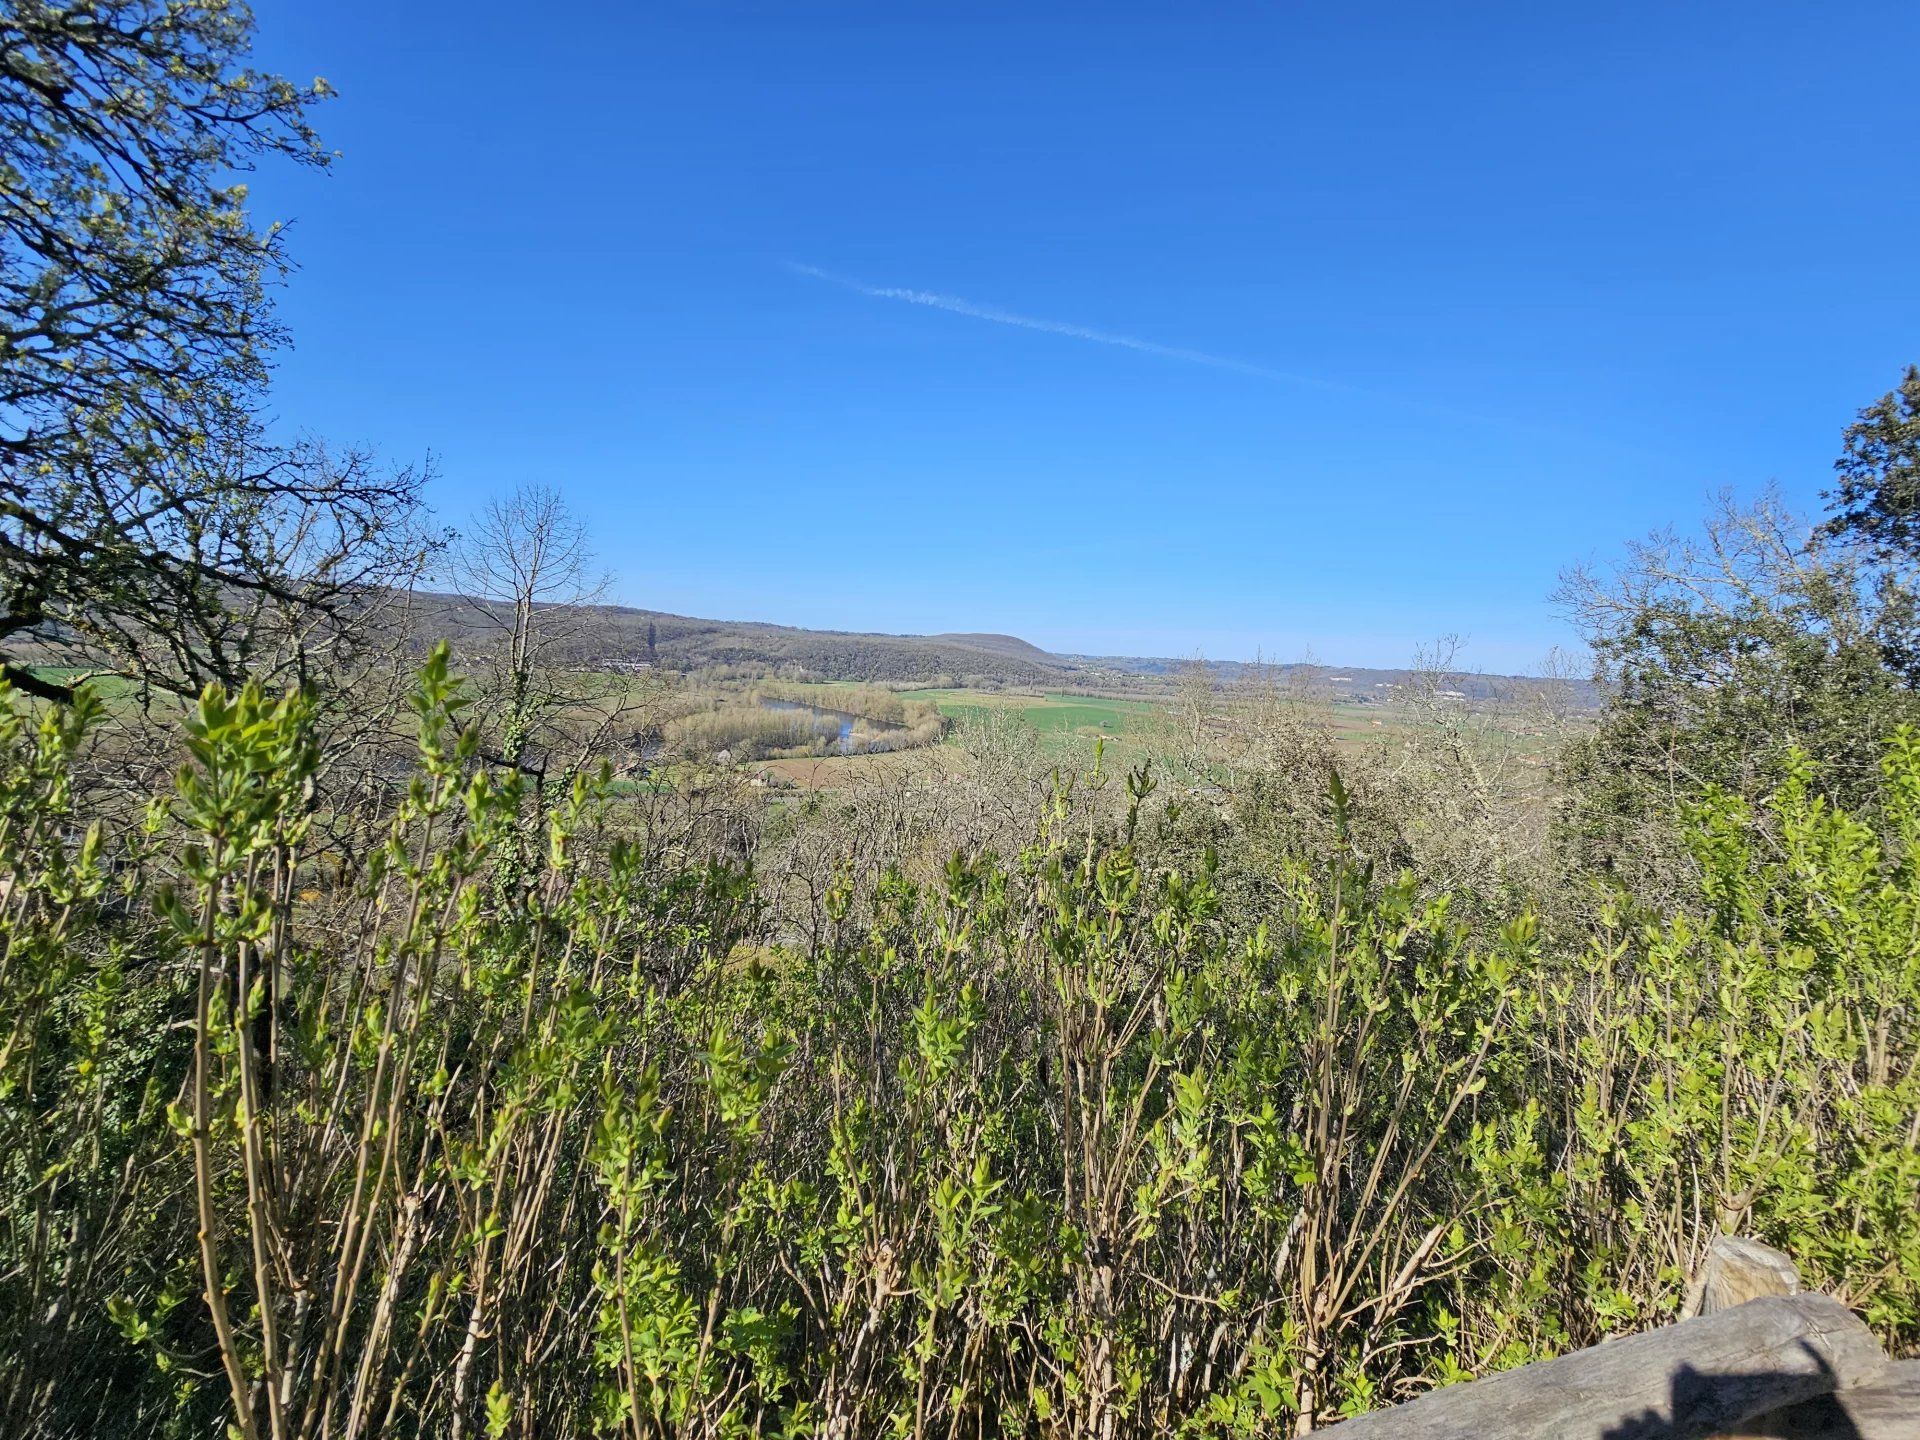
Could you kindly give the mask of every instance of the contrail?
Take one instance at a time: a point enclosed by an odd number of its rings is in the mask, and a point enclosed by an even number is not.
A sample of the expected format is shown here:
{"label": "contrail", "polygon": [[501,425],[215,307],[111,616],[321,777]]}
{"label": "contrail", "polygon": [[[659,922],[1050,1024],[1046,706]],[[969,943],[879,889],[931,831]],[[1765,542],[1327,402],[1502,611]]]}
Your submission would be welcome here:
{"label": "contrail", "polygon": [[1320,378],[1248,363],[1198,350],[1167,345],[1076,324],[1025,315],[957,297],[908,288],[872,286],[806,264],[785,262],[790,272],[824,281],[860,295],[922,306],[980,320],[1117,347],[1141,353],[1290,384],[1345,391],[1352,388]]}

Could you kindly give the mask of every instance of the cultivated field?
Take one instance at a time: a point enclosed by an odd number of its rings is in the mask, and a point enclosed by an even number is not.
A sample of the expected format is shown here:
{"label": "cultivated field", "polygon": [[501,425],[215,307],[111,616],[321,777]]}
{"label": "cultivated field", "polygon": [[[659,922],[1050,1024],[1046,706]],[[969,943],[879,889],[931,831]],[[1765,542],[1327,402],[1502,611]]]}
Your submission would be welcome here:
{"label": "cultivated field", "polygon": [[958,720],[1001,712],[1014,714],[1043,735],[1086,732],[1090,735],[1118,736],[1164,713],[1164,703],[1143,699],[1109,699],[1054,692],[1035,694],[1015,694],[963,689],[930,689],[907,692],[908,698],[931,700],[945,716]]}

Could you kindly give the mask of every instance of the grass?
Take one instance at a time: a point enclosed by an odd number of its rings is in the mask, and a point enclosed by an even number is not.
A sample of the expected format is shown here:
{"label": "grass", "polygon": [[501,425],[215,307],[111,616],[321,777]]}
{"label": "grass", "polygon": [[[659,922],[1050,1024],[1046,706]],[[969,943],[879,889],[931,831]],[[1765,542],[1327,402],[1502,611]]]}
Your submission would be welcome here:
{"label": "grass", "polygon": [[[903,700],[932,702],[943,716],[956,720],[996,713],[1012,714],[1038,732],[1045,750],[1065,763],[1085,764],[1097,739],[1108,739],[1108,765],[1117,764],[1126,747],[1126,732],[1139,729],[1163,707],[1154,701],[1104,698],[1061,693],[1022,694],[954,688],[899,691]],[[937,773],[943,768],[931,752],[907,751],[886,754],[842,756],[755,762],[750,768],[802,789],[832,788],[857,782],[861,778],[906,765],[904,774]],[[853,682],[826,682],[793,687],[810,692],[805,698],[825,709],[833,708],[833,691]]]}
{"label": "grass", "polygon": [[110,707],[135,695],[136,687],[132,682],[119,676],[99,674],[81,667],[49,665],[36,665],[28,668],[37,678],[55,684],[70,684],[90,677],[90,682],[98,695]]}
{"label": "grass", "polygon": [[957,720],[998,711],[1015,713],[1042,735],[1089,730],[1116,736],[1160,708],[1151,701],[1110,699],[1053,692],[1033,695],[955,689],[904,691],[906,698],[932,700],[943,714]]}

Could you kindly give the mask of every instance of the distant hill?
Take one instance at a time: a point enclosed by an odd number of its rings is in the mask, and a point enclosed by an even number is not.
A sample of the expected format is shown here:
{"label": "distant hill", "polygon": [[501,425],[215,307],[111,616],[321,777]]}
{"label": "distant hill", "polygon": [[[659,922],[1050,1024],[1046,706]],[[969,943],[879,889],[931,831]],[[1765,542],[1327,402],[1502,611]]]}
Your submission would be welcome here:
{"label": "distant hill", "polygon": [[[1047,685],[1069,683],[1082,667],[1012,636],[983,634],[929,636],[814,630],[754,621],[711,620],[622,606],[593,606],[592,642],[580,661],[627,664],[650,660],[679,671],[727,665],[800,674],[810,678],[900,683]],[[419,594],[412,601],[413,629],[422,638],[445,636],[456,644],[480,639],[492,629],[476,613],[472,604],[450,594]],[[653,631],[654,649],[648,650],[649,626]]]}
{"label": "distant hill", "polygon": [[639,658],[632,648],[636,637],[643,653],[646,625],[655,625],[658,661],[679,668],[719,665],[793,666],[823,678],[874,681],[929,681],[1027,683],[1062,683],[1079,667],[1010,636],[926,636],[810,630],[758,622],[710,621],[656,612],[618,609],[608,612],[617,633],[626,641],[630,658]]}
{"label": "distant hill", "polygon": [[944,633],[927,637],[931,641],[954,644],[970,649],[986,651],[1037,664],[1057,666],[1063,663],[1062,657],[1047,652],[1029,642],[1011,635],[984,633]]}
{"label": "distant hill", "polygon": [[[593,606],[592,638],[577,658],[584,663],[631,664],[649,660],[676,671],[728,666],[807,678],[917,684],[1045,686],[1089,689],[1126,687],[1170,681],[1191,661],[1163,657],[1060,655],[1012,635],[976,632],[918,635],[814,630],[757,621],[712,620],[624,606]],[[1222,684],[1266,673],[1282,683],[1307,686],[1334,699],[1385,702],[1417,678],[1411,670],[1300,664],[1256,666],[1244,662],[1214,661],[1207,667]],[[457,645],[494,633],[469,603],[454,595],[419,593],[411,601],[414,633],[424,639],[447,637]],[[1538,690],[1539,681],[1520,676],[1461,674],[1448,683],[1467,700],[1515,700]],[[1574,687],[1576,703],[1594,703],[1598,694],[1583,682]],[[653,630],[654,650],[648,651],[649,626]]]}

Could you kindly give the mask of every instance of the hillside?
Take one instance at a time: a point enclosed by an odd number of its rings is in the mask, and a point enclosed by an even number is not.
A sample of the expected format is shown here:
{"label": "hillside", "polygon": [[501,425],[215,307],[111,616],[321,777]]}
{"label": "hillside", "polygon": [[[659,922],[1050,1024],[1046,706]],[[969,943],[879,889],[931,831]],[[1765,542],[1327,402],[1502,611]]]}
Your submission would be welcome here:
{"label": "hillside", "polygon": [[[795,673],[796,677],[879,682],[1037,684],[1066,684],[1082,666],[1007,635],[910,635],[812,630],[763,622],[714,620],[623,606],[593,606],[580,660],[624,664],[648,661],[680,671],[726,665]],[[414,596],[412,626],[419,638],[477,639],[489,631],[470,603],[444,593]]]}
{"label": "hillside", "polygon": [[973,650],[985,651],[1037,664],[1057,666],[1062,663],[1062,657],[1054,655],[1027,641],[1011,635],[987,633],[945,633],[927,637],[933,641],[957,645]]}
{"label": "hillside", "polygon": [[[787,673],[796,678],[923,684],[1043,686],[1100,689],[1167,686],[1192,661],[1166,657],[1053,654],[1017,636],[980,631],[922,635],[816,630],[759,621],[714,620],[633,607],[593,606],[579,657],[584,663],[632,664],[648,661],[680,671],[725,665]],[[1269,677],[1281,684],[1309,688],[1337,701],[1386,702],[1417,681],[1411,669],[1307,664],[1256,665],[1238,661],[1208,661],[1208,669],[1219,684]],[[469,602],[449,594],[419,593],[411,601],[412,627],[419,640],[475,641],[490,632]],[[1447,685],[1468,700],[1502,702],[1535,694],[1540,682],[1527,676],[1459,674]],[[1584,681],[1571,686],[1576,704],[1597,704],[1597,692]]]}

